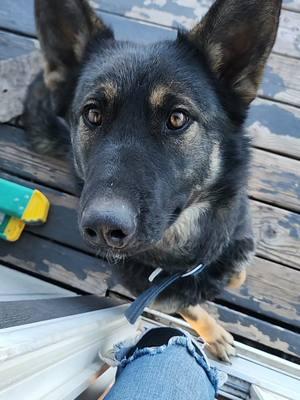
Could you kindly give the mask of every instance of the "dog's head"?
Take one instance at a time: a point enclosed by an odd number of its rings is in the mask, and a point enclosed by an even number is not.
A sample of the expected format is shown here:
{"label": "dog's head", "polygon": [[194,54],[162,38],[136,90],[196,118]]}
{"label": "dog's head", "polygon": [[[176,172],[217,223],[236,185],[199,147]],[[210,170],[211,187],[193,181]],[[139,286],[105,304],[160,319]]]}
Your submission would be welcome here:
{"label": "dog's head", "polygon": [[84,0],[36,0],[36,15],[39,37],[45,60],[45,82],[52,94],[53,103],[59,113],[66,114],[70,123],[75,166],[84,183],[79,212],[80,227],[86,240],[102,254],[132,255],[152,247],[163,238],[165,232],[196,204],[198,211],[214,198],[233,195],[238,185],[238,175],[248,156],[241,128],[250,102],[254,99],[266,61],[275,39],[280,11],[281,0],[217,0],[202,21],[189,32],[181,32],[176,40],[157,43],[147,46],[115,41],[112,31],[100,20]]}

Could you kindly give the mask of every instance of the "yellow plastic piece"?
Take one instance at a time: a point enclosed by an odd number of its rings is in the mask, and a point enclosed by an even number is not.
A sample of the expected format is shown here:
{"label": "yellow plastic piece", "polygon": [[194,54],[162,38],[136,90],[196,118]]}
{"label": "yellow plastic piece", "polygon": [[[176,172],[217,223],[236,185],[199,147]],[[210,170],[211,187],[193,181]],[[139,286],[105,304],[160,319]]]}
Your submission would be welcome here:
{"label": "yellow plastic piece", "polygon": [[46,222],[50,205],[50,204],[47,198],[44,194],[37,190],[34,190],[31,198],[22,216],[22,220],[27,223],[42,223]]}
{"label": "yellow plastic piece", "polygon": [[21,220],[17,218],[13,217],[10,217],[9,221],[3,233],[5,234],[6,240],[7,240],[12,242],[18,240],[25,226],[25,223]]}

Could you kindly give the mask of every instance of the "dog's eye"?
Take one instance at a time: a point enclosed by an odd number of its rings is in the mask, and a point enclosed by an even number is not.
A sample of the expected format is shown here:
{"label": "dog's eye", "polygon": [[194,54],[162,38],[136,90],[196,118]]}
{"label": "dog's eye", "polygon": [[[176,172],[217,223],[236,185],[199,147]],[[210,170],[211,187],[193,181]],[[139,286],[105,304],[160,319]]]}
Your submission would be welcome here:
{"label": "dog's eye", "polygon": [[189,118],[187,114],[181,110],[174,110],[170,115],[168,119],[167,124],[168,129],[173,130],[177,130],[183,128],[189,122]]}
{"label": "dog's eye", "polygon": [[99,126],[102,124],[102,115],[99,109],[94,106],[96,105],[90,105],[85,108],[83,112],[83,118],[86,125],[94,127]]}

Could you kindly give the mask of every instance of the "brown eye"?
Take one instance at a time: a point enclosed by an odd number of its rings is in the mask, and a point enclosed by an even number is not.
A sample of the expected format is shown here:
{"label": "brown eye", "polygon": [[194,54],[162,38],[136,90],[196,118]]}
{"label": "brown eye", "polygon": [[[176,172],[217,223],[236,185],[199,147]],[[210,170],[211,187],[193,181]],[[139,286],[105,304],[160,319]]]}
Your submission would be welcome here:
{"label": "brown eye", "polygon": [[188,122],[189,120],[188,116],[182,111],[180,110],[176,110],[171,113],[167,122],[167,125],[168,129],[175,130],[183,128]]}
{"label": "brown eye", "polygon": [[89,106],[87,107],[86,107],[83,113],[83,118],[86,125],[94,127],[99,126],[102,124],[102,115],[99,109],[94,106]]}

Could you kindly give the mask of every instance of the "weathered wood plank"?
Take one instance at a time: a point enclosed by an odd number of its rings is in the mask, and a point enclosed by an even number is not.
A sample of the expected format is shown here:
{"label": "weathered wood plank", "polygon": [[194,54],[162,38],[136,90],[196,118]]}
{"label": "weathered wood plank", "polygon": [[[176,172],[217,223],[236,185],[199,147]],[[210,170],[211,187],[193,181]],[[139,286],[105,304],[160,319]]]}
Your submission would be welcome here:
{"label": "weathered wood plank", "polygon": [[240,312],[234,311],[229,308],[211,303],[209,303],[204,306],[210,314],[222,322],[222,325],[233,334],[250,340],[252,344],[258,343],[274,349],[281,352],[299,357],[300,355],[300,335],[267,322],[249,316]]}
{"label": "weathered wood plank", "polygon": [[38,49],[38,41],[27,38],[25,39],[19,36],[1,31],[0,38],[0,122],[6,122],[21,114],[23,110],[23,101],[27,88],[29,84],[40,70],[41,62],[41,56]]}
{"label": "weathered wood plank", "polygon": [[273,261],[288,265],[295,268],[300,269],[300,214],[290,212],[255,201],[251,202],[254,229],[257,241],[257,253],[258,255]]}
{"label": "weathered wood plank", "polygon": [[[204,15],[213,0],[188,0],[184,2],[180,2],[172,0],[167,0],[160,2],[154,1],[134,0],[130,0],[119,2],[113,2],[109,0],[91,0],[91,3],[102,16],[105,21],[113,27],[116,33],[116,37],[125,40],[132,39],[130,32],[134,23],[140,34],[136,31],[133,40],[153,41],[162,38],[159,32],[159,28],[149,25],[142,26],[140,31],[137,21],[128,21],[120,16],[121,15],[145,22],[157,24],[167,27],[181,27],[190,28]],[[0,27],[31,35],[35,35],[35,31],[33,14],[33,0],[2,0],[1,4],[0,23]],[[275,44],[274,51],[280,54],[300,58],[300,14],[283,9],[277,39]],[[108,14],[112,12],[120,15]],[[286,4],[292,1],[286,0]],[[126,36],[128,31],[130,37]]]}
{"label": "weathered wood plank", "polygon": [[[245,308],[296,326],[300,325],[299,306],[298,308],[299,300],[300,271],[292,269],[258,258],[256,258],[253,264],[248,270],[248,278],[245,286],[243,286],[240,292],[233,291],[220,297],[234,304],[236,303]],[[45,187],[31,184],[27,182],[10,176],[6,174],[3,177],[28,186],[37,188],[47,195],[51,203],[51,207],[49,217],[47,223],[41,226],[34,227],[28,226],[28,230],[35,233],[41,237],[66,245],[79,250],[94,254],[94,251],[90,249],[84,244],[79,232],[77,222],[77,208],[78,200],[76,197],[61,193]],[[279,220],[274,222],[270,218],[274,218],[273,213],[268,221],[266,222],[268,210],[263,209],[264,217],[260,225],[259,222],[255,224],[256,235],[265,242],[265,224],[268,224],[269,229],[277,232],[277,227],[280,223],[282,215],[279,215]],[[280,238],[285,247],[290,248],[293,244],[289,235],[289,230],[285,230],[281,235],[286,235]],[[275,241],[272,250],[275,254],[275,258],[279,256],[284,257],[282,247],[278,252],[276,234],[275,232]],[[262,247],[258,242],[258,249],[265,257],[264,250],[264,243]],[[285,263],[289,264],[289,259],[285,259]],[[30,249],[35,252],[35,247]],[[258,215],[257,221],[261,221]],[[65,228],[60,229],[61,225]],[[107,265],[107,269],[111,268]]]}
{"label": "weathered wood plank", "polygon": [[[120,14],[135,19],[163,25],[170,27],[181,27],[189,29],[195,25],[207,11],[213,0],[189,0],[182,2],[170,0],[161,1],[129,0],[122,2],[114,2],[107,0],[93,0],[92,3],[96,9]],[[300,42],[299,38],[300,32],[300,14],[284,9],[282,9],[278,33],[274,48],[274,51],[280,54],[300,58]]]}
{"label": "weathered wood plank", "polygon": [[[4,262],[35,273],[84,291],[99,295],[105,295],[108,285],[110,272],[107,268],[107,264],[97,258],[44,239],[35,236],[27,232],[23,232],[22,236],[17,242],[11,243],[1,240],[0,243],[0,259]],[[61,224],[60,229],[64,230],[64,226]]]}
{"label": "weathered wood plank", "polygon": [[300,14],[286,10],[282,10],[280,20],[279,28],[277,38],[274,46],[273,51],[279,53],[277,54],[286,55],[292,57],[300,58]]}
{"label": "weathered wood plank", "polygon": [[300,0],[283,0],[283,8],[287,9],[287,10],[299,12],[300,10]]}
{"label": "weathered wood plank", "polygon": [[286,323],[296,327],[300,327],[300,295],[299,291],[300,283],[300,272],[263,259],[255,256],[254,263],[247,268],[247,278],[245,284],[238,290],[227,290],[220,298],[233,304],[237,304],[241,307]]}
{"label": "weathered wood plank", "polygon": [[[169,34],[171,38],[177,36],[173,29],[161,30],[159,27],[149,23],[141,23],[137,21],[132,25],[132,21],[127,18],[120,16],[104,12],[100,12],[101,16],[107,24],[113,27],[117,39],[126,40],[134,39],[144,42],[153,42],[165,38]],[[3,28],[19,33],[32,36],[36,36],[34,17],[33,0],[1,0],[0,13],[0,29]],[[135,37],[132,36],[132,26],[136,27],[135,28]]]}
{"label": "weathered wood plank", "polygon": [[259,91],[259,95],[266,98],[275,100],[297,106],[300,106],[300,61],[297,59],[290,58],[275,54],[271,54],[266,67],[261,87]]}
{"label": "weathered wood plank", "polygon": [[59,189],[66,192],[76,193],[76,181],[71,172],[71,163],[53,157],[41,156],[34,152],[27,141],[25,132],[20,129],[9,126],[0,125],[0,168],[11,173],[36,182],[44,183],[49,186]]}
{"label": "weathered wood plank", "polygon": [[[30,145],[27,143],[25,133],[20,129],[2,125],[0,128],[0,168],[12,174],[44,184],[69,193],[76,193],[76,180],[71,172],[71,162],[66,162],[49,157],[39,156],[30,149]],[[281,207],[297,211],[300,211],[299,192],[299,183],[298,162],[292,159],[255,149],[254,154],[252,177],[250,181],[250,195],[259,200],[271,202]]]}
{"label": "weathered wood plank", "polygon": [[251,196],[261,201],[265,201],[272,204],[295,211],[300,211],[300,162],[289,158],[261,150],[256,149],[253,151],[252,172],[249,184],[249,192]]}
{"label": "weathered wood plank", "polygon": [[34,27],[34,0],[2,0],[0,8],[0,27],[17,32],[28,35],[32,34]]}
{"label": "weathered wood plank", "polygon": [[247,130],[252,138],[254,146],[264,149],[274,151],[274,152],[300,159],[300,109],[279,103],[257,98],[251,106],[246,124]]}

